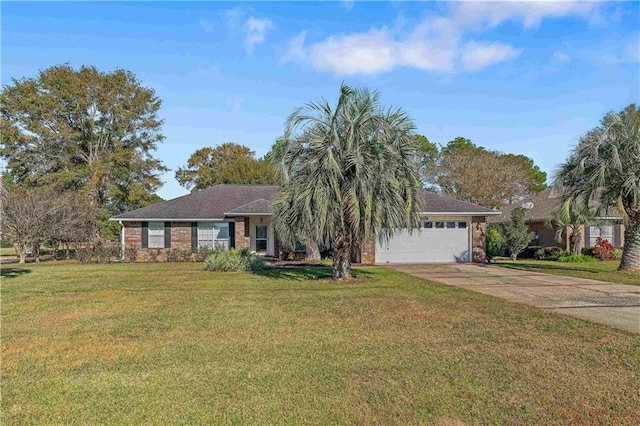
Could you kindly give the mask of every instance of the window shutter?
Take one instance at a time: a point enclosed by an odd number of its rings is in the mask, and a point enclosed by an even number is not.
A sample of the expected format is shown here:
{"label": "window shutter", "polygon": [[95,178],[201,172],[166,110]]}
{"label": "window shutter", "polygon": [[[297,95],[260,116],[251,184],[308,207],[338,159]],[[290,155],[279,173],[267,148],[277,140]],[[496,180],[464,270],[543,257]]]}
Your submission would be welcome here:
{"label": "window shutter", "polygon": [[229,232],[230,244],[230,248],[235,248],[235,222],[229,222]]}
{"label": "window shutter", "polygon": [[197,239],[198,233],[198,222],[192,222],[191,225],[191,246],[192,250],[197,250],[198,248],[198,237]]}
{"label": "window shutter", "polygon": [[246,237],[250,237],[250,219],[249,217],[245,217],[244,220],[244,236]]}
{"label": "window shutter", "polygon": [[164,247],[167,248],[171,248],[171,222],[165,222],[164,225]]}
{"label": "window shutter", "polygon": [[148,248],[148,222],[142,222],[141,225],[141,233],[142,231],[141,238],[141,248]]}
{"label": "window shutter", "polygon": [[584,229],[585,239],[584,243],[584,247],[591,247],[591,240],[590,242],[591,236],[591,226],[585,226]]}

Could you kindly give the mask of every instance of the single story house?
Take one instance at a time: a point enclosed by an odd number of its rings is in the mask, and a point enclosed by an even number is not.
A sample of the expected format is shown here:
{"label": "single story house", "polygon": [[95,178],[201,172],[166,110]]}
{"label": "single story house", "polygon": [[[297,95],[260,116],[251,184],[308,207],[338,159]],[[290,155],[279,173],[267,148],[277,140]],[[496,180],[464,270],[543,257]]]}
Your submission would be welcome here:
{"label": "single story house", "polygon": [[[271,203],[279,191],[279,187],[270,185],[216,185],[209,188],[170,200],[125,213],[110,219],[122,225],[121,243],[123,249],[130,248],[137,250],[137,261],[164,260],[168,250],[196,250],[203,246],[222,249],[237,248],[248,248],[252,251],[273,257],[280,256],[280,246],[272,224]],[[477,262],[485,263],[485,234],[488,216],[500,214],[499,212],[425,191],[424,195],[426,208],[419,229],[410,230],[400,229],[387,242],[376,239],[367,240],[354,260],[364,264],[385,263]]]}
{"label": "single story house", "polygon": [[[514,208],[521,207],[525,209],[525,220],[529,229],[531,238],[529,246],[560,247],[569,251],[568,231],[564,230],[561,241],[556,240],[556,228],[548,224],[553,212],[560,204],[560,194],[552,188],[548,188],[535,195],[520,202],[505,206],[500,214],[490,218],[489,223],[501,223],[509,219]],[[595,246],[598,237],[608,240],[614,247],[622,247],[624,243],[624,227],[622,214],[616,210],[611,210],[601,217],[596,218],[593,225],[581,226],[579,231],[581,235],[580,249]]]}

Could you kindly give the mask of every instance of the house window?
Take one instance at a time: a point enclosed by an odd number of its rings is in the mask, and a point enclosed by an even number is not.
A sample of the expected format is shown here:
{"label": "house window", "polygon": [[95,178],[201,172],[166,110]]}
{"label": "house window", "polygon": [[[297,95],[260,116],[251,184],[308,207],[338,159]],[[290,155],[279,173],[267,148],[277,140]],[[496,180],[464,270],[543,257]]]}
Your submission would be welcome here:
{"label": "house window", "polygon": [[456,225],[456,222],[446,222],[446,225],[447,229],[455,229]]}
{"label": "house window", "polygon": [[164,248],[164,232],[165,234],[164,226],[164,222],[149,222],[148,227],[148,248]]}
{"label": "house window", "polygon": [[198,225],[198,247],[216,248],[226,250],[229,248],[229,227],[228,223],[199,222]]}
{"label": "house window", "polygon": [[614,227],[612,222],[606,222],[598,226],[589,226],[589,238],[588,245],[593,248],[596,244],[598,236],[599,237],[606,240],[613,245],[614,241]]}
{"label": "house window", "polygon": [[462,229],[466,229],[467,227],[467,223],[465,222],[458,222],[458,228]]}
{"label": "house window", "polygon": [[443,222],[435,222],[435,227],[438,229],[444,229],[445,225],[444,227],[445,223]]}
{"label": "house window", "polygon": [[424,223],[423,227],[427,229],[432,229],[433,227],[433,222],[429,221],[428,221],[424,222]]}

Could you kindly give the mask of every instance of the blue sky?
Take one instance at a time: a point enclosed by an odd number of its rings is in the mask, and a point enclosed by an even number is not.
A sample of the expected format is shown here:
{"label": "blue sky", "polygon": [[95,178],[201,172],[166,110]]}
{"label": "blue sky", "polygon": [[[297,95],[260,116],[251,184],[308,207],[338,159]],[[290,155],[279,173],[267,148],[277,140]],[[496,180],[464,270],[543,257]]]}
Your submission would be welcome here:
{"label": "blue sky", "polygon": [[[605,112],[640,102],[640,2],[560,2],[556,3],[492,2],[345,2],[151,3],[10,3],[2,3],[2,85],[14,78],[35,76],[39,70],[56,64],[93,65],[105,71],[121,68],[134,72],[144,85],[153,87],[163,102],[162,115],[166,139],[156,154],[172,170],[184,165],[195,149],[230,142],[245,144],[262,156],[282,132],[285,119],[296,106],[325,97],[335,101],[340,82],[380,89],[384,104],[403,107],[414,118],[419,133],[440,144],[462,135],[489,149],[528,155],[548,174],[564,159],[580,134],[596,125]],[[175,182],[173,170],[162,177],[166,183],[158,194],[165,199],[188,193]]]}

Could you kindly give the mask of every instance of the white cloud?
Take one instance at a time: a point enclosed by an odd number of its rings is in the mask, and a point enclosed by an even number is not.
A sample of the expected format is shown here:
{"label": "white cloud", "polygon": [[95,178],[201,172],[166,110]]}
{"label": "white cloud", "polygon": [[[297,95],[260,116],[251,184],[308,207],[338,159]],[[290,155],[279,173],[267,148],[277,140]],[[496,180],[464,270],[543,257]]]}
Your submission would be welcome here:
{"label": "white cloud", "polygon": [[505,44],[499,43],[494,43],[488,44],[471,41],[464,46],[461,58],[464,69],[471,71],[477,71],[493,64],[515,58],[521,53],[521,49],[517,49]]}
{"label": "white cloud", "polygon": [[630,42],[629,42],[627,46],[623,55],[623,61],[630,63],[640,63],[640,39],[636,39]]}
{"label": "white cloud", "polygon": [[239,97],[234,97],[232,98],[227,98],[225,102],[227,106],[230,110],[232,112],[238,112],[242,109],[243,99]]}
{"label": "white cloud", "polygon": [[459,24],[477,29],[489,29],[497,26],[506,21],[514,21],[521,22],[526,28],[537,27],[544,18],[559,18],[571,16],[575,16],[588,19],[592,16],[602,16],[597,12],[600,6],[599,2],[578,0],[570,1],[562,1],[544,0],[531,2],[527,1],[486,2],[472,1],[454,3],[452,13]]}
{"label": "white cloud", "polygon": [[505,43],[480,41],[478,35],[507,21],[515,21],[527,28],[535,27],[548,18],[577,17],[587,20],[599,11],[600,4],[594,2],[576,1],[554,2],[550,1],[532,2],[469,2],[450,3],[447,10],[439,15],[431,15],[409,28],[404,24],[391,27],[372,28],[364,32],[345,34],[335,34],[317,42],[306,45],[306,32],[301,33],[290,41],[289,48],[281,58],[281,62],[298,61],[309,62],[317,70],[340,75],[385,73],[399,67],[407,67],[436,72],[454,72],[461,69],[472,72],[476,72],[494,64],[515,59],[523,50]]}
{"label": "white cloud", "polygon": [[261,18],[249,17],[244,25],[246,35],[245,38],[245,48],[249,54],[253,53],[255,45],[264,43],[268,31],[275,28],[272,22],[267,18]]}
{"label": "white cloud", "polygon": [[283,63],[295,61],[301,61],[306,60],[307,54],[304,48],[305,38],[306,40],[307,31],[302,31],[299,35],[290,40],[288,48],[285,54],[281,57],[280,62]]}
{"label": "white cloud", "polygon": [[559,51],[555,51],[553,54],[553,62],[556,64],[564,64],[572,60],[571,55],[565,52]]}
{"label": "white cloud", "polygon": [[205,32],[210,32],[208,33],[215,31],[216,27],[214,23],[211,21],[204,19],[200,19],[200,21],[199,23],[201,27]]}

